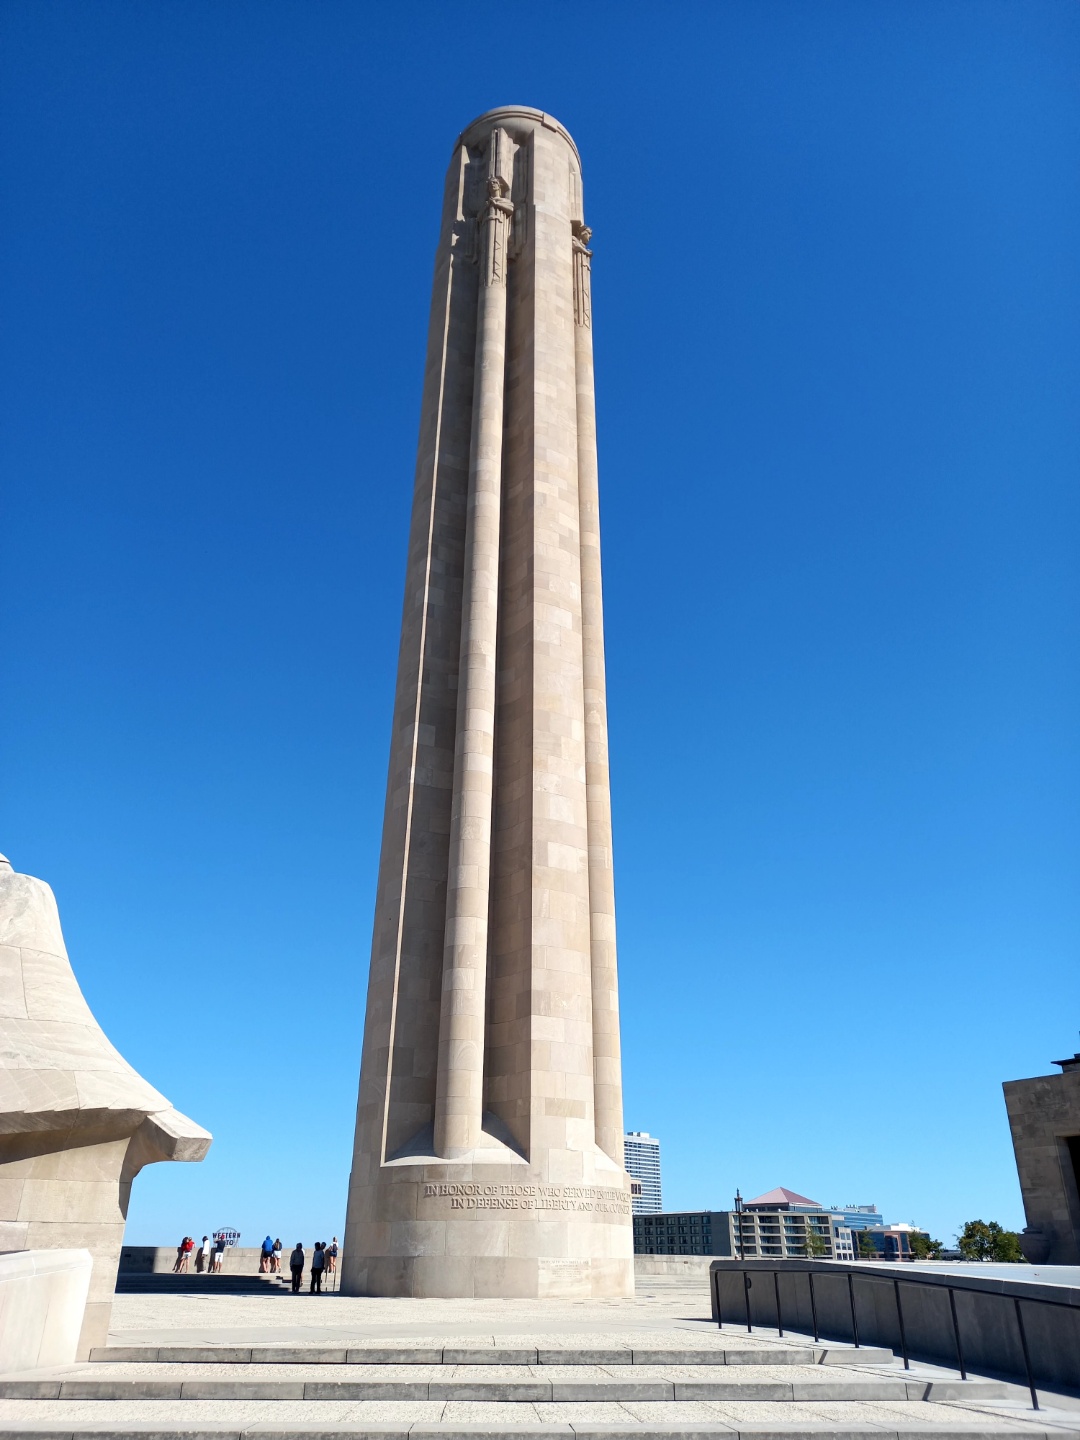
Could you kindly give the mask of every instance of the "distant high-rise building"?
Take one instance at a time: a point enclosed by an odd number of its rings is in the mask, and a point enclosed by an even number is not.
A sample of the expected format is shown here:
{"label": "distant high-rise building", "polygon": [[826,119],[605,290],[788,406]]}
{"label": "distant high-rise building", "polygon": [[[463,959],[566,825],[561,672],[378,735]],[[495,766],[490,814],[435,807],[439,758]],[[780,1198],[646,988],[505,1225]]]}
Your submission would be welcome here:
{"label": "distant high-rise building", "polygon": [[661,1188],[660,1141],[646,1132],[628,1132],[624,1138],[625,1168],[631,1179],[632,1214],[636,1215],[657,1214],[663,1211]]}

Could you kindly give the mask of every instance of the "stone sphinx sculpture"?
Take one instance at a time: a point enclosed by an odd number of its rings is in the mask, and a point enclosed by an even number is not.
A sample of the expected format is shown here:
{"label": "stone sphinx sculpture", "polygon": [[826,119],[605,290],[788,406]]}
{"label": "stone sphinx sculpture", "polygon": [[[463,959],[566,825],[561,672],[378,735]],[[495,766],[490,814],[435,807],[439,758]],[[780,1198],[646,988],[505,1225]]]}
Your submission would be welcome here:
{"label": "stone sphinx sculpture", "polygon": [[211,1134],[177,1111],[124,1060],[102,1031],[84,999],[68,959],[53,890],[41,880],[14,872],[9,862],[0,855],[0,1252],[86,1247],[93,1257],[93,1270],[80,1342],[81,1356],[106,1341],[132,1179],[148,1163],[163,1160],[201,1160],[211,1144]]}

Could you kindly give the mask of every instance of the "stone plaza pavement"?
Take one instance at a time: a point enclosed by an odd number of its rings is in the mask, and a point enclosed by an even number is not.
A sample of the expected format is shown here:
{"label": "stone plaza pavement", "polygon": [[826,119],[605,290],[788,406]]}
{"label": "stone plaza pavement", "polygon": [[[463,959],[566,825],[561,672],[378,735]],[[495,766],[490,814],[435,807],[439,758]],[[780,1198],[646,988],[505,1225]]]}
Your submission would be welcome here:
{"label": "stone plaza pavement", "polygon": [[708,1317],[708,1292],[702,1280],[643,1280],[635,1300],[527,1301],[365,1299],[270,1292],[252,1295],[214,1295],[205,1295],[121,1295],[116,1298],[110,1344],[85,1364],[0,1378],[0,1433],[5,1437],[215,1437],[433,1437],[559,1436],[569,1440],[694,1436],[813,1437],[965,1437],[1047,1436],[1080,1438],[1080,1402],[1044,1394],[1037,1414],[1021,1387],[914,1364],[908,1373],[889,1351],[812,1342],[810,1337],[716,1326]]}

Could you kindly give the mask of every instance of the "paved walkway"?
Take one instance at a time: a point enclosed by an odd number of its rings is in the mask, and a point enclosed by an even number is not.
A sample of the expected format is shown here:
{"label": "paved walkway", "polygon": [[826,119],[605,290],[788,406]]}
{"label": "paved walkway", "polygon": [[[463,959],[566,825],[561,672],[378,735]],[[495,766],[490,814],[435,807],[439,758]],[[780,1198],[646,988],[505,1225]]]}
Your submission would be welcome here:
{"label": "paved walkway", "polygon": [[908,1373],[888,1352],[812,1342],[809,1337],[717,1327],[709,1318],[706,1285],[658,1278],[641,1285],[636,1300],[602,1302],[361,1299],[301,1294],[117,1296],[109,1348],[85,1365],[0,1379],[0,1434],[69,1440],[110,1435],[218,1440],[234,1437],[325,1440],[335,1436],[446,1440],[531,1434],[578,1440],[753,1436],[757,1440],[899,1436],[909,1440],[1080,1439],[1080,1410],[1065,1400],[1033,1413],[1026,1390],[986,1379],[963,1383],[950,1371],[916,1364]]}

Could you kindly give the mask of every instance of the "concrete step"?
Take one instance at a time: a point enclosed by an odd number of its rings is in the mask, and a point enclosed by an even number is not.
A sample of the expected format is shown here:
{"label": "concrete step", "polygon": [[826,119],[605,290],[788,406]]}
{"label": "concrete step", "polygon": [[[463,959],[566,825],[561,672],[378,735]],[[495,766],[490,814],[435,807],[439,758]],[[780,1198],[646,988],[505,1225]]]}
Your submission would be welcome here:
{"label": "concrete step", "polygon": [[808,1366],[793,1373],[755,1375],[755,1367],[631,1367],[624,1376],[593,1367],[463,1367],[441,1374],[442,1366],[267,1366],[238,1365],[223,1376],[221,1366],[79,1367],[0,1380],[0,1399],[95,1401],[270,1401],[487,1402],[507,1404],[684,1402],[691,1401],[753,1402],[915,1401],[947,1399],[987,1400],[1007,1397],[1005,1384],[988,1380],[946,1381],[915,1376],[833,1371]]}
{"label": "concrete step", "polygon": [[242,1294],[289,1291],[290,1287],[288,1279],[280,1275],[260,1274],[239,1275],[235,1274],[203,1275],[192,1273],[179,1275],[169,1274],[120,1272],[117,1276],[115,1294],[145,1294],[162,1295],[195,1293],[217,1295]]}
{"label": "concrete step", "polygon": [[93,1364],[276,1364],[481,1365],[524,1366],[547,1365],[619,1366],[754,1365],[887,1365],[895,1362],[892,1350],[875,1347],[746,1346],[732,1349],[697,1347],[685,1349],[625,1348],[583,1349],[461,1346],[356,1345],[352,1346],[108,1346],[93,1350],[90,1359]]}
{"label": "concrete step", "polygon": [[1080,1429],[1004,1421],[1000,1425],[963,1423],[911,1424],[808,1423],[742,1422],[731,1424],[688,1421],[677,1423],[596,1424],[586,1421],[556,1423],[356,1422],[342,1422],[320,1419],[312,1422],[237,1424],[224,1420],[192,1424],[149,1420],[123,1423],[79,1420],[61,1424],[44,1421],[22,1422],[4,1427],[4,1440],[125,1440],[1080,1440]]}

